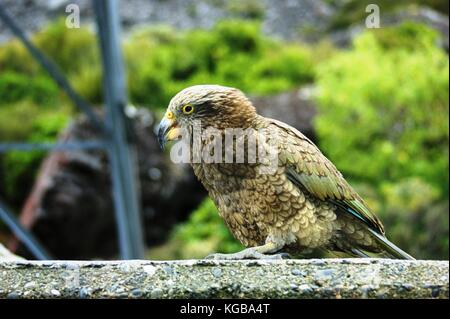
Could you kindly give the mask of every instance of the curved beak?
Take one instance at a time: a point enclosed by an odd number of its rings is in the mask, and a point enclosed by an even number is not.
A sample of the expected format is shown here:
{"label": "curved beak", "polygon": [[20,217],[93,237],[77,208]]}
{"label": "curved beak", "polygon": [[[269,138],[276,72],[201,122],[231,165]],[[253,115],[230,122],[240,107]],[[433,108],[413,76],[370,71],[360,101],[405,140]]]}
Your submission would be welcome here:
{"label": "curved beak", "polygon": [[164,147],[167,141],[170,141],[178,139],[178,138],[181,134],[181,128],[179,127],[177,122],[173,116],[170,119],[167,112],[166,114],[159,124],[158,133],[158,141],[161,148],[162,149],[164,149]]}

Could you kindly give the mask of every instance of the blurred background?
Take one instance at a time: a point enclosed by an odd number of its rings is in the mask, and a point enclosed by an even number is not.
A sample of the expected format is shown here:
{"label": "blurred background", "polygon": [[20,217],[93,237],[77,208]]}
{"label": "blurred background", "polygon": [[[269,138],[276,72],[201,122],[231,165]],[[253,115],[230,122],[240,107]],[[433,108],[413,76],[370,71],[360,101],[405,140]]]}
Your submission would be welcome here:
{"label": "blurred background", "polygon": [[[309,136],[337,166],[383,221],[389,239],[418,259],[448,259],[449,251],[449,166],[449,37],[449,4],[447,0],[388,1],[314,0],[132,0],[119,1],[122,49],[124,58],[129,105],[126,109],[136,148],[141,210],[145,237],[145,257],[155,259],[182,259],[203,257],[212,252],[235,252],[242,248],[230,234],[189,167],[171,163],[167,153],[158,148],[154,130],[172,96],[189,85],[210,83],[237,87],[250,96],[260,113],[289,123]],[[0,153],[0,199],[56,259],[112,259],[120,257],[107,156],[100,150],[49,152],[35,150],[31,152],[13,151]],[[24,47],[0,20],[0,142],[48,142],[93,139],[98,134]],[[55,62],[78,93],[97,108],[99,116],[103,115],[102,65],[91,1],[0,0],[4,7],[27,33],[37,47]],[[32,259],[33,255],[0,220],[0,242],[16,254]],[[368,29],[365,25],[367,4],[375,2],[380,7],[380,28]],[[80,28],[67,28],[66,5],[73,3],[80,8]]]}

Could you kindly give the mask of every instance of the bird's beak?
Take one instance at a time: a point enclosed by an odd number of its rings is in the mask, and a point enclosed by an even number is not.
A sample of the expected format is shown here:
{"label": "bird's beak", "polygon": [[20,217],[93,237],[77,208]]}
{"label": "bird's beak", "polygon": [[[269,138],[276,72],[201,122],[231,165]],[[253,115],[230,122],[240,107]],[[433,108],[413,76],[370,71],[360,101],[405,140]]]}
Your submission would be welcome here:
{"label": "bird's beak", "polygon": [[160,122],[158,132],[158,141],[160,145],[160,146],[163,150],[167,141],[170,141],[178,139],[181,134],[181,129],[178,125],[178,123],[175,118],[173,113],[169,111],[168,111]]}

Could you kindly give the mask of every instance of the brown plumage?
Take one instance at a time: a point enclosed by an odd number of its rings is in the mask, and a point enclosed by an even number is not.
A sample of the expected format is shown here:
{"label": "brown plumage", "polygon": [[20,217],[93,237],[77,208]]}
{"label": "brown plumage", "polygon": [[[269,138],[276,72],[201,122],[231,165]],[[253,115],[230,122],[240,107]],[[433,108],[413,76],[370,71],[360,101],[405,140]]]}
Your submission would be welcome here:
{"label": "brown plumage", "polygon": [[[192,163],[195,174],[207,189],[221,216],[235,237],[249,249],[231,255],[215,254],[214,258],[277,258],[281,255],[266,255],[281,251],[299,254],[315,249],[324,249],[364,257],[371,253],[394,258],[413,258],[386,239],[382,224],[334,166],[308,138],[294,128],[284,123],[258,115],[250,101],[237,89],[213,85],[202,85],[188,88],[177,94],[172,100],[161,124],[159,133],[162,144],[167,140],[176,140],[183,131],[192,135],[194,124],[200,122],[203,130],[210,128],[218,129],[220,133],[213,139],[203,139],[197,151],[211,155],[218,150],[222,152],[214,163],[204,161]],[[227,148],[223,142],[217,144],[217,140],[224,139],[224,130],[232,128],[247,129],[245,137],[236,137],[234,146]],[[244,151],[246,155],[243,163],[225,163],[225,154],[227,150],[236,156],[239,139],[244,139]],[[258,136],[263,131],[267,140],[256,140],[257,149],[266,153],[258,153],[255,163],[247,156],[251,138]],[[271,150],[275,150],[277,156],[268,161],[263,157]],[[190,140],[190,146],[196,144]]]}

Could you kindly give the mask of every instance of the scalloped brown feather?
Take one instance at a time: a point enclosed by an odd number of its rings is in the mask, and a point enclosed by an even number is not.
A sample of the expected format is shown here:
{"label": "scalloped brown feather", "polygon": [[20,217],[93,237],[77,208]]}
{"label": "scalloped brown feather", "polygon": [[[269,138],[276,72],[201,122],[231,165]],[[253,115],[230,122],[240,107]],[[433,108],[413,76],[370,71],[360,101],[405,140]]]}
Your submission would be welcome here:
{"label": "scalloped brown feather", "polygon": [[281,153],[280,157],[286,157],[287,172],[291,178],[298,186],[302,187],[314,196],[321,200],[333,200],[351,208],[360,215],[362,220],[366,221],[369,227],[377,231],[381,234],[385,233],[383,225],[376,215],[373,214],[362,199],[347,182],[332,162],[326,158],[313,142],[296,129],[282,122],[273,119],[265,118],[266,121],[287,133],[286,139],[282,142],[286,143],[286,148],[281,148],[281,152],[285,152],[291,155],[287,156]]}

